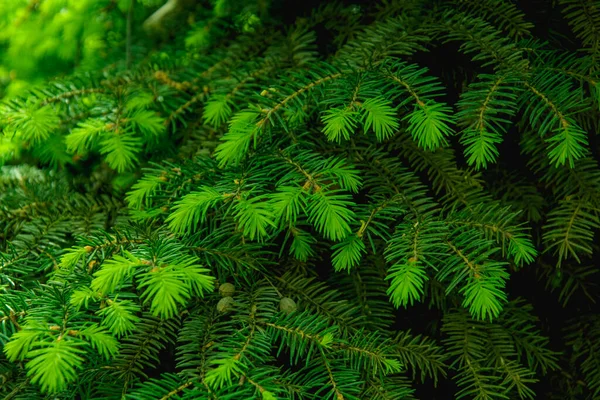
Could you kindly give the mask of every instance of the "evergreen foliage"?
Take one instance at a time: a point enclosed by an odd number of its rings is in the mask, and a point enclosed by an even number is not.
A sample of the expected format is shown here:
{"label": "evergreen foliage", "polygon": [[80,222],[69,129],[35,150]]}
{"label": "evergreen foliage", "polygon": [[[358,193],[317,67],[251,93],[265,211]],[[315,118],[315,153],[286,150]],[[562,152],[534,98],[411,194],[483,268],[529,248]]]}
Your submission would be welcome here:
{"label": "evergreen foliage", "polygon": [[[334,399],[600,399],[600,319],[597,304],[600,213],[599,124],[600,1],[564,0],[535,4],[502,0],[326,2],[320,5],[284,1],[24,0],[0,5],[4,96],[0,114],[0,395],[7,399]],[[14,54],[31,52],[26,62]]]}

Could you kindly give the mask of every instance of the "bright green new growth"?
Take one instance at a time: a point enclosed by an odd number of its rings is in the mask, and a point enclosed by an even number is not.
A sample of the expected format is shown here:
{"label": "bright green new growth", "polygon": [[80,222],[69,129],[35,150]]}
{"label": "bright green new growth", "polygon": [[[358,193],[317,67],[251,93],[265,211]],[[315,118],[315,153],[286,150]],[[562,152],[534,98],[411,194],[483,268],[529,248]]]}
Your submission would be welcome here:
{"label": "bright green new growth", "polygon": [[[188,399],[339,400],[441,398],[470,399],[594,399],[600,396],[600,320],[592,305],[597,298],[597,234],[600,227],[600,170],[598,166],[600,3],[562,0],[544,10],[560,14],[572,30],[545,32],[526,5],[506,0],[382,1],[359,6],[345,1],[317,6],[275,1],[97,1],[47,0],[40,2],[19,1],[1,18],[5,28],[3,68],[19,68],[28,80],[15,79],[3,87],[6,98],[0,108],[0,342],[0,396],[16,399]],[[21,48],[32,48],[31,66],[7,60]],[[567,322],[539,310],[554,301],[555,311],[575,317]],[[35,39],[19,41],[18,23],[28,32],[41,25]],[[283,11],[297,13],[294,24],[285,27]],[[569,46],[559,44],[558,35],[570,38]]]}

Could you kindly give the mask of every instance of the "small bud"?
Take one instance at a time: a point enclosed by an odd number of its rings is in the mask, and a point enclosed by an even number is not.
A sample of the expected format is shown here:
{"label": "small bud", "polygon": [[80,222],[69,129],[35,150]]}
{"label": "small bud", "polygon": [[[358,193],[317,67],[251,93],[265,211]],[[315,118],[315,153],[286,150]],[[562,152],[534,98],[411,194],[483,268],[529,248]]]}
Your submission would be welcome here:
{"label": "small bud", "polygon": [[93,252],[94,247],[90,246],[85,246],[84,248],[87,253],[91,252],[92,250]]}
{"label": "small bud", "polygon": [[222,313],[227,312],[233,305],[235,301],[232,297],[224,297],[218,302],[217,306],[217,310]]}
{"label": "small bud", "polygon": [[96,260],[91,260],[88,264],[88,273],[92,273],[91,272],[95,266],[96,266],[97,262]]}
{"label": "small bud", "polygon": [[222,283],[219,288],[219,292],[222,297],[231,297],[234,295],[235,291],[235,287],[233,284],[229,283]]}
{"label": "small bud", "polygon": [[280,304],[279,306],[281,311],[286,312],[284,313],[289,314],[292,312],[296,311],[297,307],[295,301],[290,298],[286,297],[285,297],[280,300]]}

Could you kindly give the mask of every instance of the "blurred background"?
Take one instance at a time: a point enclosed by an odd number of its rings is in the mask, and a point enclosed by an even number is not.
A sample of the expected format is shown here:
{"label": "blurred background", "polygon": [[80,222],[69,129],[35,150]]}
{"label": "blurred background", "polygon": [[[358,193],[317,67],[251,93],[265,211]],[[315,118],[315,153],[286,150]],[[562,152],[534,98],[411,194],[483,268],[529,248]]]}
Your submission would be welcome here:
{"label": "blurred background", "polygon": [[[14,97],[33,85],[46,81],[50,78],[105,69],[123,69],[133,62],[142,60],[152,50],[165,50],[163,57],[173,56],[173,49],[202,48],[232,31],[248,31],[260,25],[270,6],[269,0],[213,1],[179,0],[0,0],[0,98]],[[289,9],[290,3],[285,2],[278,2],[280,7]]]}

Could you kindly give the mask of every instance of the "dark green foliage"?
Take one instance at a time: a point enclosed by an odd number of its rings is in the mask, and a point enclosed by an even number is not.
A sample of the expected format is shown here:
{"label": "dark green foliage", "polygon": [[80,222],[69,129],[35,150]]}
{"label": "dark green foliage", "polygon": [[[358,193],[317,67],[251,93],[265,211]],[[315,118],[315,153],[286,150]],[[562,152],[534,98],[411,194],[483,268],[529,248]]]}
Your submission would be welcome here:
{"label": "dark green foliage", "polygon": [[[122,47],[102,55],[72,53],[92,39],[84,29],[63,37],[66,58],[82,64],[41,70],[29,80],[46,82],[14,97],[17,85],[9,86],[0,110],[0,348],[0,394],[8,399],[381,399],[597,399],[600,395],[600,321],[597,308],[600,177],[598,162],[600,3],[590,0],[550,2],[537,12],[524,3],[500,0],[337,2],[318,5],[281,1],[106,1],[101,10],[86,0],[79,5],[82,15],[105,17],[126,31],[111,36],[97,24],[89,25],[96,37]],[[72,0],[47,0],[38,16],[35,4],[14,6],[41,26],[40,32],[56,32],[59,13],[73,10]],[[7,58],[19,41],[4,37]],[[547,28],[537,13],[551,13],[553,26]],[[47,44],[50,60],[61,49]]]}

